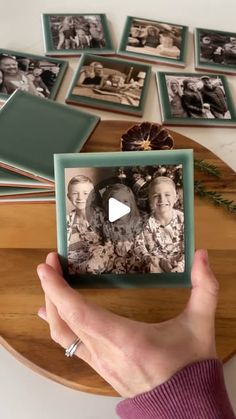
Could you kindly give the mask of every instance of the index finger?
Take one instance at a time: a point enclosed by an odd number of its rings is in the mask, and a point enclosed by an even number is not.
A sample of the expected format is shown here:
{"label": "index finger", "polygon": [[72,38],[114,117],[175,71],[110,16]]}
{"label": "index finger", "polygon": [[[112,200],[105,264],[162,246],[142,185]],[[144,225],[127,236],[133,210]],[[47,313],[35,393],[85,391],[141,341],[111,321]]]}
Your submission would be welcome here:
{"label": "index finger", "polygon": [[80,335],[81,331],[92,337],[111,341],[114,340],[116,332],[121,331],[121,325],[132,321],[121,317],[106,310],[99,306],[88,301],[76,291],[70,287],[63,277],[50,266],[47,264],[40,264],[37,269],[38,274],[41,281],[42,287],[46,295],[56,307],[60,316],[68,325],[76,335]]}

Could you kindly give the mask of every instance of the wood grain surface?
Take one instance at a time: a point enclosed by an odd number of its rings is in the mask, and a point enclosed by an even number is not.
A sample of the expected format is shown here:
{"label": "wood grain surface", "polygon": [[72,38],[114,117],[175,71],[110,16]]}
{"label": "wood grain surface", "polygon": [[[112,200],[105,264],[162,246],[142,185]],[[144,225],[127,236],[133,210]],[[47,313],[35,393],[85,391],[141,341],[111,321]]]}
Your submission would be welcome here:
{"label": "wood grain surface", "polygon": [[[116,394],[107,383],[82,361],[76,358],[68,359],[64,356],[64,350],[54,343],[50,338],[47,324],[37,317],[37,309],[45,302],[36,273],[36,265],[43,261],[49,250],[56,248],[55,205],[51,203],[45,204],[31,204],[25,203],[11,204],[1,203],[0,208],[0,227],[1,231],[0,254],[0,343],[22,362],[36,371],[60,383],[79,390],[97,394],[110,395]],[[216,337],[218,353],[223,362],[236,352],[236,216],[203,200],[195,198],[195,238],[196,248],[208,248],[212,267],[220,283],[219,302],[216,315]],[[83,295],[112,311],[130,318],[149,322],[164,321],[179,313],[183,308],[189,296],[190,291],[186,289],[160,289],[116,289],[82,290]],[[236,185],[236,175],[229,167],[211,152],[197,143],[171,130],[175,141],[175,148],[193,148],[195,158],[204,159],[218,167],[223,172],[220,180],[196,174],[197,179],[203,178],[207,187],[220,192],[229,199],[235,199]],[[83,152],[97,151],[102,152],[119,150],[121,134],[133,125],[131,121],[102,121],[84,147]]]}

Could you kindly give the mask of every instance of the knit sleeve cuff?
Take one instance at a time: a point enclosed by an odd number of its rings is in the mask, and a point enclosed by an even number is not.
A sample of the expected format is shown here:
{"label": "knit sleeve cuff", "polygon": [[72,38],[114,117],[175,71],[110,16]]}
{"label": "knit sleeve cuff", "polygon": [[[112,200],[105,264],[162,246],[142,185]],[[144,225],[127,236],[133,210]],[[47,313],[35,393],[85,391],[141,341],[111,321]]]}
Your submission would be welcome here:
{"label": "knit sleeve cuff", "polygon": [[190,364],[178,372],[167,381],[150,391],[122,401],[118,404],[116,409],[117,413],[121,419],[218,419],[235,419],[236,417],[233,412],[226,390],[223,373],[223,365],[218,359],[211,359],[209,360],[201,361]]}

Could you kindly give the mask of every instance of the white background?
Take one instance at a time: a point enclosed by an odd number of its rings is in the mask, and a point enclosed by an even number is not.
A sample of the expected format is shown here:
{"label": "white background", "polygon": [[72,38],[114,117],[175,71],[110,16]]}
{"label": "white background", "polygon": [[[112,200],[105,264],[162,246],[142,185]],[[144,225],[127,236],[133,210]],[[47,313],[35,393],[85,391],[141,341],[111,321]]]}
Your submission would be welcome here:
{"label": "white background", "polygon": [[[117,1],[103,0],[88,2],[88,0],[35,0],[0,0],[1,9],[0,22],[0,47],[15,50],[43,54],[43,44],[40,15],[44,12],[53,13],[106,13],[109,20],[115,47],[117,47],[120,40],[126,16],[128,15],[165,21],[189,26],[190,31],[187,66],[186,71],[193,71],[193,28],[198,27],[216,29],[236,32],[235,20],[236,12],[236,5],[235,0],[176,0],[172,2],[168,1],[148,0],[138,2],[138,0],[121,0]],[[0,418],[5,419],[112,419],[116,417],[114,409],[118,399],[84,394],[62,386],[36,374],[22,365],[2,348],[0,348]],[[236,129],[198,127],[200,128],[182,127],[174,129],[202,144],[211,150],[229,164],[232,168],[236,169]],[[143,120],[160,122],[160,113],[155,83],[153,74],[151,81]],[[232,403],[236,412],[236,356],[224,366],[227,386]],[[66,92],[78,60],[70,58],[70,67],[63,82],[58,98],[60,102],[64,101]],[[112,113],[96,111],[90,111],[97,114],[104,119],[122,119],[132,120],[136,118]],[[230,89],[236,104],[236,76],[229,76]],[[172,69],[164,66],[153,66],[153,72],[159,68],[162,71]]]}

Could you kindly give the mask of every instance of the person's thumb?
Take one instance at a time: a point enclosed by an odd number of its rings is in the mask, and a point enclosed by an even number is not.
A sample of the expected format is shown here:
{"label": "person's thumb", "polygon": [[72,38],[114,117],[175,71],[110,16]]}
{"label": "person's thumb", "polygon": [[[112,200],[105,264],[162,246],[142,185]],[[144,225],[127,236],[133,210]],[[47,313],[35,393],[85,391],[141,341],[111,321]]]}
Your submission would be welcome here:
{"label": "person's thumb", "polygon": [[195,253],[194,260],[192,268],[191,275],[192,288],[190,298],[187,305],[185,310],[191,315],[196,316],[199,320],[203,317],[208,318],[214,318],[217,303],[219,286],[218,282],[215,277],[209,265],[208,254],[206,250],[197,250]]}

